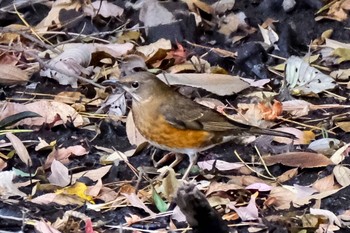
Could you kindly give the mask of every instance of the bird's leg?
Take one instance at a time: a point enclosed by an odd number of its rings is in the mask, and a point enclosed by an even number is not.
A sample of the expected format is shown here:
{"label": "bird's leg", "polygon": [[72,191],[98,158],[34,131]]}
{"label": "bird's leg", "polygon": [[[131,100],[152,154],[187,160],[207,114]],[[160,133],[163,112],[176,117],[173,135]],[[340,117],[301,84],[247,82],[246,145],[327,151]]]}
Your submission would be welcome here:
{"label": "bird's leg", "polygon": [[195,154],[188,154],[190,163],[184,174],[182,178],[182,180],[186,180],[188,177],[192,167],[197,163],[198,155],[198,153],[193,153]]}
{"label": "bird's leg", "polygon": [[[167,167],[169,168],[173,168],[183,160],[183,156],[181,154],[177,153],[175,153],[175,160]],[[159,177],[161,180],[168,171],[168,169],[166,170],[159,175]]]}

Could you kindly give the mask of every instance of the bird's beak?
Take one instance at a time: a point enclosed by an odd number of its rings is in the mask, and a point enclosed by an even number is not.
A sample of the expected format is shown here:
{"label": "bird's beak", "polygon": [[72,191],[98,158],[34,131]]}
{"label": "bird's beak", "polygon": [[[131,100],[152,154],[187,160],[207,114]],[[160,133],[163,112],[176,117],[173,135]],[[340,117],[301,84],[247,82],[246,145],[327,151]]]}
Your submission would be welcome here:
{"label": "bird's beak", "polygon": [[121,87],[121,84],[118,80],[114,79],[112,80],[106,80],[101,83],[103,86],[107,86],[118,87],[116,86]]}

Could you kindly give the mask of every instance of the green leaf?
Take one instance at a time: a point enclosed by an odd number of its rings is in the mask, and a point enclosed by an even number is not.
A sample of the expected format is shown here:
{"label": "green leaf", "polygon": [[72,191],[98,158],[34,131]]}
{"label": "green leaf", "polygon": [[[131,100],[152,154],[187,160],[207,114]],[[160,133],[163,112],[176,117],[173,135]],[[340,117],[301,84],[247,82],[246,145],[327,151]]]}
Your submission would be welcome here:
{"label": "green leaf", "polygon": [[29,111],[25,111],[23,112],[22,112],[9,116],[4,119],[0,121],[0,129],[4,129],[6,127],[14,124],[18,122],[23,119],[36,117],[40,117],[42,116],[34,112]]}
{"label": "green leaf", "polygon": [[160,212],[164,212],[167,211],[168,207],[168,206],[155,190],[156,189],[152,188],[152,197],[155,204],[157,208]]}

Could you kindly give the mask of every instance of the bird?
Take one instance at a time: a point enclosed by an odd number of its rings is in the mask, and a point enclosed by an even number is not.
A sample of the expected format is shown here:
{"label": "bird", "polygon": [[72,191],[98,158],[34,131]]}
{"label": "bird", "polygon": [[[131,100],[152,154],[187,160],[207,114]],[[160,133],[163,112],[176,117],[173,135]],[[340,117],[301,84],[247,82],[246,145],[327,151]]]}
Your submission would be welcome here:
{"label": "bird", "polygon": [[[187,179],[191,169],[197,162],[199,152],[204,151],[215,146],[243,136],[258,135],[267,135],[294,138],[294,134],[268,129],[264,129],[237,122],[232,120],[215,110],[200,104],[181,94],[149,72],[144,71],[131,74],[120,78],[114,83],[120,86],[132,96],[132,104],[131,109],[135,126],[143,137],[152,145],[163,150],[188,155],[190,163],[182,178],[183,180]],[[178,161],[174,161],[170,166],[177,164]],[[106,83],[111,84],[107,79]]]}

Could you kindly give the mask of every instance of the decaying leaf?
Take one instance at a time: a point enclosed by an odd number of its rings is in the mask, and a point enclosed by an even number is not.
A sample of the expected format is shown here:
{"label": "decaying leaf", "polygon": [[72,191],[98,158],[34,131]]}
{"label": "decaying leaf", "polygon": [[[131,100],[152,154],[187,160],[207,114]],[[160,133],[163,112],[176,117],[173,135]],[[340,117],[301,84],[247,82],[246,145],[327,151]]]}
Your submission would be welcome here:
{"label": "decaying leaf", "polygon": [[208,91],[221,96],[230,95],[237,93],[249,87],[249,84],[243,81],[237,76],[226,75],[218,74],[210,74],[205,73],[201,74],[167,74],[165,75],[161,74],[157,76],[164,82],[170,85],[183,85],[195,87],[204,89]]}
{"label": "decaying leaf", "polygon": [[321,154],[306,152],[290,152],[288,153],[271,156],[263,156],[263,159],[265,163],[269,166],[280,163],[286,166],[305,168],[309,168],[324,167],[333,164],[331,160],[325,156]]}
{"label": "decaying leaf", "polygon": [[51,174],[48,178],[51,184],[63,187],[67,186],[70,182],[70,177],[69,172],[67,167],[65,166],[60,162],[54,159],[51,165]]}
{"label": "decaying leaf", "polygon": [[333,172],[334,175],[337,181],[342,187],[346,187],[350,185],[350,170],[349,168],[342,165],[338,165],[334,167]]}
{"label": "decaying leaf", "polygon": [[13,103],[9,102],[0,102],[0,108],[2,109],[2,113],[0,116],[0,120],[12,115],[22,112],[26,111],[30,111],[38,114],[42,117],[28,118],[20,121],[13,126],[21,125],[36,126],[40,126],[44,124],[44,123],[51,124],[54,126],[64,123],[71,120],[76,127],[81,126],[85,121],[81,115],[77,113],[75,109],[70,106],[66,104],[54,101],[46,100],[41,100],[26,104]]}
{"label": "decaying leaf", "polygon": [[329,76],[322,73],[318,70],[312,67],[306,62],[302,59],[295,56],[291,56],[286,63],[286,70],[285,72],[286,80],[292,93],[298,95],[308,95],[317,94],[321,92],[327,90],[332,89],[337,85],[334,83],[334,79]]}
{"label": "decaying leaf", "polygon": [[7,135],[6,136],[10,141],[17,154],[23,163],[24,163],[28,166],[30,166],[32,165],[32,161],[31,157],[30,157],[26,147],[25,147],[23,143],[18,137],[13,134],[9,132],[5,134]]}
{"label": "decaying leaf", "polygon": [[88,15],[94,17],[98,14],[106,18],[113,17],[117,17],[122,15],[124,11],[124,9],[116,5],[111,2],[103,1],[99,0],[101,1],[95,1],[83,7],[83,11]]}
{"label": "decaying leaf", "polygon": [[138,208],[142,209],[150,215],[153,216],[156,214],[146,206],[138,196],[134,193],[126,194],[127,193],[122,193],[122,195],[124,195],[130,204],[131,205]]}
{"label": "decaying leaf", "polygon": [[139,132],[136,127],[134,121],[133,122],[132,112],[130,111],[127,117],[126,126],[126,130],[127,136],[131,145],[134,145],[138,146],[147,141]]}
{"label": "decaying leaf", "polygon": [[229,204],[228,207],[236,211],[237,215],[238,214],[242,221],[257,220],[259,217],[258,208],[257,210],[256,203],[256,198],[258,194],[258,192],[254,193],[256,194],[251,195],[250,201],[246,207],[241,207],[237,208],[234,204]]}
{"label": "decaying leaf", "polygon": [[25,197],[26,195],[26,194],[19,190],[15,184],[14,185],[13,180],[15,177],[15,173],[12,171],[2,171],[0,174],[1,179],[0,180],[0,196],[4,197],[2,198],[13,196],[18,196]]}
{"label": "decaying leaf", "polygon": [[24,84],[28,81],[30,77],[29,73],[13,65],[9,64],[0,64],[0,84],[5,85]]}

